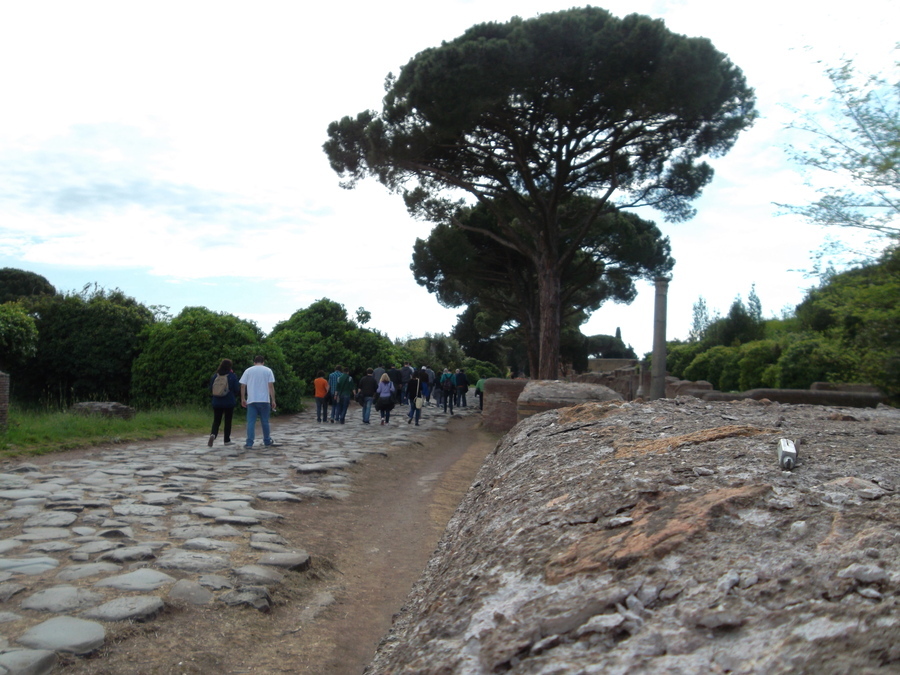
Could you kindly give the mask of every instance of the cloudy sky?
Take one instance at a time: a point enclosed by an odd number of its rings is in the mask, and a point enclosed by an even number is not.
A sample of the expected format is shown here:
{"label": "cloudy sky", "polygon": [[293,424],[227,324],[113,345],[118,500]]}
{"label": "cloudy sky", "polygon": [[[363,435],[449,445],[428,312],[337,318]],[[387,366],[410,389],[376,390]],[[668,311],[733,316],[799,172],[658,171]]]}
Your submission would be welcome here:
{"label": "cloudy sky", "polygon": [[[310,4],[285,0],[255,2],[0,1],[0,265],[40,272],[61,291],[80,290],[86,283],[119,288],[145,304],[167,306],[173,315],[186,306],[203,306],[256,321],[265,330],[323,296],[344,304],[352,316],[359,306],[372,312],[371,325],[394,338],[450,331],[460,310],[443,308],[413,280],[409,267],[413,241],[428,234],[428,225],[409,218],[401,201],[372,180],[351,191],[342,190],[321,149],[329,122],[380,105],[384,79],[421,50],[454,38],[473,24],[570,8],[572,0],[389,0],[379,3]],[[779,212],[772,202],[803,203],[811,193],[783,150],[794,138],[784,128],[796,115],[789,106],[813,111],[829,88],[822,67],[848,55],[873,71],[891,61],[900,11],[896,0],[857,0],[852,3],[762,0],[751,4],[704,0],[614,0],[601,5],[618,15],[637,12],[664,19],[671,31],[709,38],[741,68],[756,91],[761,118],[726,157],[712,161],[717,176],[697,203],[698,216],[675,226],[648,212],[670,238],[676,263],[669,294],[669,338],[687,337],[693,304],[701,297],[724,314],[737,294],[746,297],[753,283],[768,316],[797,303],[813,281],[802,274],[826,233]],[[642,283],[639,297],[631,306],[605,305],[582,329],[587,334],[616,332],[642,353],[652,349],[653,286]]]}

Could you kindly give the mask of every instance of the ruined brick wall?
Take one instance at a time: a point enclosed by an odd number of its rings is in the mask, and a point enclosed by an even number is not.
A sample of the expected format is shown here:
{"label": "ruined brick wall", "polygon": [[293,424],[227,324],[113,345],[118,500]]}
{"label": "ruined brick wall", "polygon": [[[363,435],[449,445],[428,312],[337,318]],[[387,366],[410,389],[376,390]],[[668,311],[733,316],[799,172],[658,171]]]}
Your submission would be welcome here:
{"label": "ruined brick wall", "polygon": [[485,383],[484,398],[484,406],[482,415],[484,427],[492,431],[504,433],[514,426],[517,422],[517,401],[528,380],[518,379],[488,378]]}
{"label": "ruined brick wall", "polygon": [[0,372],[0,429],[5,429],[8,423],[9,396],[10,382],[9,375],[1,371]]}

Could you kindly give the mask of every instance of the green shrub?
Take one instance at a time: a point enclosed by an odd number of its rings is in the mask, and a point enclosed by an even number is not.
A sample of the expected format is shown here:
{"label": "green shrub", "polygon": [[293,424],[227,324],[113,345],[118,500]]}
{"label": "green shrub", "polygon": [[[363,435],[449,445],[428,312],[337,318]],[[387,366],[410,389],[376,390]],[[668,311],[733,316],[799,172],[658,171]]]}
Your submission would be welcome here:
{"label": "green shrub", "polygon": [[703,380],[710,382],[715,388],[724,391],[731,391],[737,387],[739,378],[739,348],[735,347],[716,346],[697,355],[691,363],[685,370],[685,379],[694,381]]}
{"label": "green shrub", "polygon": [[258,354],[263,355],[276,377],[276,396],[280,409],[287,413],[302,410],[301,397],[304,384],[294,373],[277,344],[266,344],[259,328],[253,323],[228,314],[214,312],[202,307],[190,307],[168,322],[154,324],[147,330],[144,348],[133,364],[132,396],[137,406],[148,409],[181,405],[209,405],[209,379],[223,358],[232,359],[237,376],[253,364],[253,357]]}
{"label": "green shrub", "polygon": [[685,379],[685,371],[698,354],[706,348],[701,342],[690,342],[686,343],[667,343],[667,351],[666,370],[673,376],[681,379]]}
{"label": "green shrub", "polygon": [[743,345],[740,350],[739,367],[739,378],[738,389],[742,391],[765,387],[775,387],[778,380],[771,380],[772,373],[768,368],[776,363],[782,351],[775,340],[762,340]]}

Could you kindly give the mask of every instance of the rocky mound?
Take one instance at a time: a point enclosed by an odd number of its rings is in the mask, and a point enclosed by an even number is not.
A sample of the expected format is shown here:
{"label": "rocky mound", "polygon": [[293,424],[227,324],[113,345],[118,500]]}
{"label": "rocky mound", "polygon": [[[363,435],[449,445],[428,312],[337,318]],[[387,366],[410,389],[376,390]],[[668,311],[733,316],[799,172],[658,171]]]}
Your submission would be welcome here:
{"label": "rocky mound", "polygon": [[[900,411],[890,408],[860,410],[748,400],[737,403],[710,403],[688,397],[644,403],[597,402],[543,413],[521,422],[501,440],[451,521],[435,554],[367,673],[836,673],[900,671],[900,614],[898,610],[900,523],[897,489],[900,484]],[[775,452],[780,438],[793,439],[800,455],[793,472],[780,470]]]}

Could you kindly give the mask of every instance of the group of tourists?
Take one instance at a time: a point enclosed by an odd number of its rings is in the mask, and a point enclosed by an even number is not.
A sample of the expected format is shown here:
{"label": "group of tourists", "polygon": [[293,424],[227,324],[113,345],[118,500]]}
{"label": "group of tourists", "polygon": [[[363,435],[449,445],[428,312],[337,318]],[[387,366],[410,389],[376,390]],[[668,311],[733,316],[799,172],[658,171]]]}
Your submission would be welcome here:
{"label": "group of tourists", "polygon": [[[338,365],[332,373],[318,372],[314,381],[317,423],[327,422],[344,424],[351,400],[356,400],[362,408],[362,423],[370,424],[373,407],[380,415],[381,425],[389,425],[392,410],[398,405],[408,407],[407,424],[419,426],[423,407],[434,405],[452,414],[454,407],[466,408],[469,381],[463,369],[457,369],[452,374],[447,367],[439,375],[426,365],[416,369],[407,361],[402,366],[369,368],[357,383],[346,367]],[[239,380],[233,371],[233,362],[223,358],[209,382],[214,418],[207,446],[212,447],[218,436],[219,429],[224,420],[224,445],[233,445],[231,438],[233,415],[238,399],[247,412],[247,435],[244,447],[249,450],[254,445],[256,420],[260,421],[265,447],[276,447],[280,445],[271,438],[269,416],[276,408],[273,371],[265,365],[263,356],[256,356],[252,367],[245,370]],[[483,409],[484,378],[475,384],[475,393]]]}

